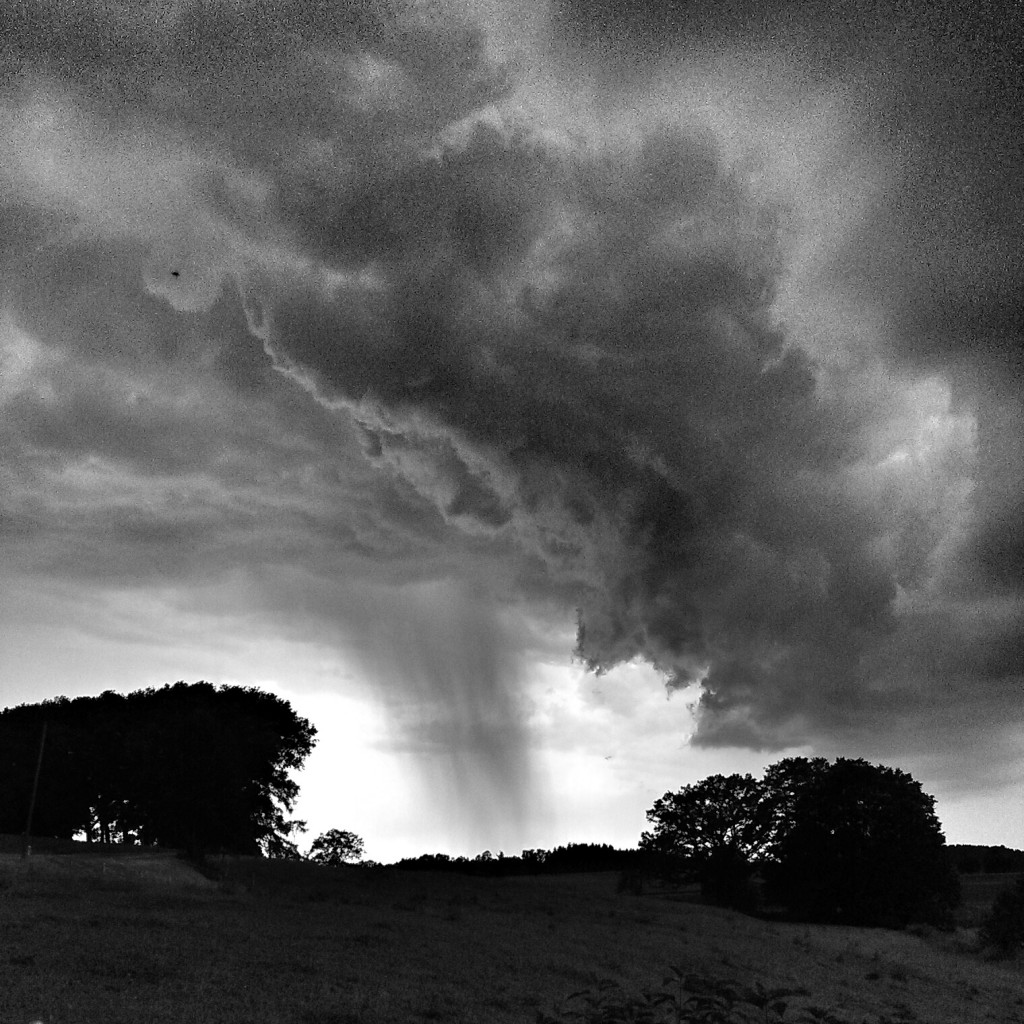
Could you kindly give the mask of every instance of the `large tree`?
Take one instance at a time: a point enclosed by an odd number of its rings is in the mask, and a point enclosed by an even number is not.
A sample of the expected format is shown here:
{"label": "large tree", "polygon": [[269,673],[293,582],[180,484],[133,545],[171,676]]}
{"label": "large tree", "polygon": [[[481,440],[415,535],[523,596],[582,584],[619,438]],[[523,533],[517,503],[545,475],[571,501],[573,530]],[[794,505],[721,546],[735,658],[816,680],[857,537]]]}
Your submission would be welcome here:
{"label": "large tree", "polygon": [[934,798],[924,793],[919,782],[898,769],[840,758],[796,796],[789,827],[780,833],[765,871],[770,893],[801,919],[867,925],[905,926],[913,920],[948,926],[960,895],[957,876],[946,854],[944,836],[934,810]]}
{"label": "large tree", "polygon": [[33,825],[34,834],[70,837],[79,833],[100,841],[132,841],[176,847],[197,855],[214,848],[247,853],[286,853],[295,846],[288,837],[302,824],[287,820],[299,790],[289,773],[300,768],[315,744],[316,728],[295,714],[289,703],[258,689],[182,683],[123,695],[108,691],[96,697],[64,698],[7,709],[0,714],[0,765],[6,784],[0,798],[0,831],[20,832],[24,830],[43,721],[47,731]]}
{"label": "large tree", "polygon": [[801,919],[901,926],[913,920],[946,924],[959,897],[956,875],[945,856],[944,839],[934,811],[934,801],[909,774],[860,760],[789,758],[768,767],[761,781],[748,775],[714,776],[662,797],[647,814],[655,829],[642,835],[640,848],[685,862],[716,902],[736,904],[745,894],[744,881],[756,866],[765,874],[770,897]]}
{"label": "large tree", "polygon": [[732,774],[728,776],[715,775],[662,797],[646,814],[654,829],[641,835],[640,848],[665,863],[676,864],[700,882],[704,893],[720,904],[734,903],[741,897],[753,863],[760,858],[774,837],[774,815],[769,793],[763,783],[749,775]]}

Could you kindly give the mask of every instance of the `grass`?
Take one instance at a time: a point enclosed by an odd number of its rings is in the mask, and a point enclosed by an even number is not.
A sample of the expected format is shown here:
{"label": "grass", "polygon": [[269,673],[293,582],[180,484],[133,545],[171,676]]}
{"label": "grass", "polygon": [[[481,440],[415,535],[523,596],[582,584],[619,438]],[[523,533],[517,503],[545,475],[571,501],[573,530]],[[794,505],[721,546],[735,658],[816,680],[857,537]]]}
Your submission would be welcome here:
{"label": "grass", "polygon": [[789,998],[785,1020],[817,1019],[856,1022],[1024,1022],[1024,990],[1019,965],[990,964],[970,951],[969,933],[947,936],[770,923],[667,896],[617,894],[615,874],[488,879],[234,859],[218,864],[221,879],[211,881],[166,853],[129,856],[41,854],[22,862],[17,856],[0,857],[0,1020],[5,1024],[139,1024],[270,1024],[391,1024],[430,1021],[464,1024],[574,1020],[587,999],[604,1000],[605,1020],[689,1020],[664,1000],[657,1006],[663,1017],[626,1017],[630,1005],[657,995],[675,967],[677,1005],[688,999],[678,980],[688,976],[745,990],[807,989],[807,996]]}

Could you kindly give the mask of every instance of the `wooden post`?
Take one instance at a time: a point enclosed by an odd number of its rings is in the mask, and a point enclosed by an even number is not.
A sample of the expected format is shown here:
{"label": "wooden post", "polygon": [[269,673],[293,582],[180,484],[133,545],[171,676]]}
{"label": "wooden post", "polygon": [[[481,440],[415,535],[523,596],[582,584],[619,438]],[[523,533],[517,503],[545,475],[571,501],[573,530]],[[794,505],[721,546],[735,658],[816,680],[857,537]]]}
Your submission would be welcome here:
{"label": "wooden post", "polygon": [[47,723],[44,719],[41,735],[36,767],[30,801],[23,845],[22,859],[28,858],[30,851],[30,838],[35,805],[47,731]]}

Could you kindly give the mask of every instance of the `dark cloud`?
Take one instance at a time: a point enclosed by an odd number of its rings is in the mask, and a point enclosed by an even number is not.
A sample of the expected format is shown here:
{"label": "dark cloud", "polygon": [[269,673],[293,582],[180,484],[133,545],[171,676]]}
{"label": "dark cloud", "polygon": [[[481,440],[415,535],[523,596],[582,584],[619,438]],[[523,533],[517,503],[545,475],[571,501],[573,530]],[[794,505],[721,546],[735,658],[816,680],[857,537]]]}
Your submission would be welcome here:
{"label": "dark cloud", "polygon": [[[936,744],[967,724],[979,733],[1006,713],[1005,695],[1020,672],[1020,448],[1018,275],[1011,257],[1022,205],[1012,166],[1020,133],[988,104],[1011,99],[1010,53],[991,32],[969,36],[978,52],[946,70],[960,36],[908,11],[862,10],[847,31],[826,7],[670,5],[556,5],[549,83],[536,100],[556,113],[534,117],[510,68],[494,62],[483,33],[462,17],[412,4],[191,4],[120,12],[89,4],[9,9],[4,117],[18,146],[1,161],[9,191],[6,302],[13,322],[44,351],[32,389],[9,398],[19,424],[14,439],[30,475],[45,457],[78,465],[91,454],[134,474],[212,477],[217,495],[182,519],[166,496],[147,514],[134,493],[106,523],[127,546],[168,553],[193,543],[202,554],[253,529],[281,563],[296,556],[314,576],[353,565],[388,582],[462,575],[490,614],[524,596],[579,608],[579,655],[596,671],[641,656],[675,685],[701,684],[699,743],[763,749],[926,726]],[[453,712],[415,732],[419,741],[502,751],[496,774],[516,760],[515,658],[503,633],[478,663],[451,638],[442,656],[415,630],[396,644],[387,676],[421,669],[437,703]],[[764,128],[760,156],[738,159],[726,123],[675,110],[702,97],[667,94],[613,123],[614,104],[651,81],[636,53],[658,32],[668,53],[706,46],[751,94],[766,80],[790,129]],[[616,71],[607,96],[568,96],[566,39]],[[838,95],[794,157],[804,89]],[[495,630],[495,618],[476,619],[458,592],[451,634]],[[166,389],[133,406],[124,397],[148,377]],[[973,701],[971,715],[944,721],[932,708]],[[13,534],[33,521],[27,503],[6,513]],[[288,376],[300,382],[319,404],[283,397]],[[802,77],[771,68],[783,50]],[[831,201],[866,196],[859,214]]]}
{"label": "dark cloud", "polygon": [[5,63],[8,89],[16,95],[42,77],[73,87],[88,111],[129,124],[200,136],[248,165],[293,170],[316,179],[318,166],[331,169],[356,155],[387,160],[394,146],[427,141],[437,129],[499,94],[504,86],[503,70],[483,64],[483,34],[471,24],[405,0],[392,2],[232,3],[217,1],[112,5],[89,0],[74,6],[10,3],[3,7]]}
{"label": "dark cloud", "polygon": [[[419,212],[397,218],[406,230],[369,232],[354,252],[348,235],[339,232],[333,251],[317,236],[317,255],[375,276],[330,292],[314,282],[266,286],[260,301],[274,311],[264,336],[269,351],[326,402],[349,407],[371,438],[368,454],[410,478],[454,522],[492,532],[507,525],[561,577],[576,581],[581,612],[580,653],[597,670],[640,655],[655,662],[680,686],[702,677],[715,698],[704,701],[710,717],[732,699],[756,704],[778,678],[833,666],[825,650],[850,663],[869,639],[892,630],[893,566],[870,551],[879,526],[837,488],[837,479],[860,457],[855,422],[816,393],[813,362],[787,342],[769,312],[780,266],[780,211],[759,201],[725,166],[709,137],[658,131],[607,160],[483,127],[357,200],[364,220],[384,224],[402,194]],[[481,259],[452,212],[468,201],[505,229],[501,263]],[[507,183],[539,181],[528,193],[546,217],[526,216],[525,192],[510,204]],[[756,671],[763,685],[747,686],[768,649],[776,650],[773,672]],[[431,188],[410,185],[426,174]]]}
{"label": "dark cloud", "polygon": [[[971,499],[976,516],[956,587],[1007,588],[1020,598],[1024,589],[1019,553],[1021,528],[1020,496],[1024,491],[1021,396],[1024,385],[1024,274],[1019,256],[1019,239],[1024,228],[1024,196],[1018,171],[1024,156],[1024,137],[1016,113],[1024,103],[1024,26],[1020,10],[985,3],[976,7],[956,4],[929,9],[915,33],[906,11],[895,24],[901,29],[890,56],[892,74],[870,132],[892,149],[896,169],[894,186],[879,198],[857,231],[852,232],[826,271],[833,285],[879,307],[889,325],[887,340],[893,359],[918,371],[941,374],[950,384],[954,404],[974,416],[977,431]],[[1024,667],[1019,662],[1006,668],[1017,674]]]}
{"label": "dark cloud", "polygon": [[140,585],[216,576],[234,566],[303,561],[353,572],[363,560],[377,574],[380,560],[416,556],[443,542],[444,526],[438,514],[401,481],[371,477],[349,422],[326,411],[274,370],[252,337],[239,302],[220,299],[206,314],[182,314],[144,290],[138,277],[145,253],[139,246],[53,237],[45,246],[23,251],[7,278],[8,314],[4,343],[3,417],[5,554],[12,566],[43,566],[65,578],[82,577]]}
{"label": "dark cloud", "polygon": [[991,62],[992,49],[1016,41],[1020,14],[993,0],[939,0],[925,5],[909,0],[864,0],[856,4],[840,4],[832,0],[740,0],[728,3],[703,3],[693,0],[552,0],[550,21],[559,40],[587,49],[595,64],[615,67],[618,60],[627,63],[632,74],[643,57],[649,63],[704,51],[720,54],[739,49],[795,58],[789,73],[802,76],[834,75],[861,63],[870,48],[895,48],[940,67],[937,51],[952,52],[953,59],[974,69],[985,82],[1006,81],[1013,75],[1008,67]]}

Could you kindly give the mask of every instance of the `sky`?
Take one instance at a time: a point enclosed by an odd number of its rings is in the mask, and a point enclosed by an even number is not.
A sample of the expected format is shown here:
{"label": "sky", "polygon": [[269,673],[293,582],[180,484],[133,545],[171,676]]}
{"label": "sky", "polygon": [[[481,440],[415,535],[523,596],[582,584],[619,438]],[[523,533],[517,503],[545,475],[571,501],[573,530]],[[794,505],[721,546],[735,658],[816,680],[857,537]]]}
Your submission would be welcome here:
{"label": "sky", "polygon": [[1024,227],[1021,8],[980,3],[832,3],[529,0],[107,0],[2,2],[0,231],[0,705],[197,680],[269,689],[318,727],[320,742],[298,778],[308,841],[331,827],[358,832],[373,860],[600,842],[634,846],[656,798],[713,773],[754,772],[787,755],[855,756],[908,770],[935,798],[948,841],[1024,846]]}

